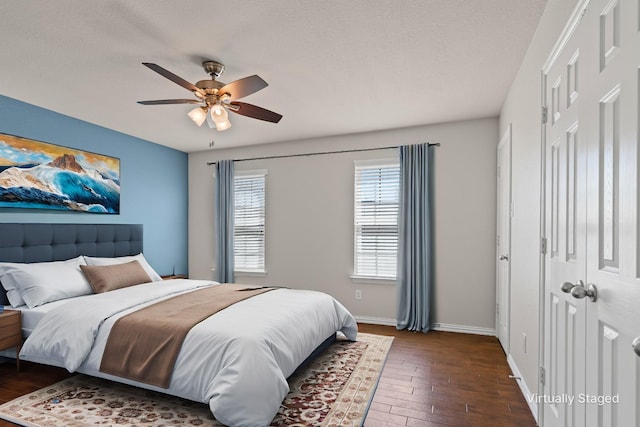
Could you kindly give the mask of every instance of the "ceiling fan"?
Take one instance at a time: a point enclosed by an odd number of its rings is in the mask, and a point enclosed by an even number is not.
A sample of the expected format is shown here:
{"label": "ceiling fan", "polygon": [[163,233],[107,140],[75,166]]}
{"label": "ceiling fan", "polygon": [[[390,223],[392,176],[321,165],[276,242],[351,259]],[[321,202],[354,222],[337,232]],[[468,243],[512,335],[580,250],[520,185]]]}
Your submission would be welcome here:
{"label": "ceiling fan", "polygon": [[201,80],[193,84],[187,81],[158,65],[153,63],[141,63],[166,78],[190,91],[195,95],[196,99],[173,99],[138,101],[141,105],[192,104],[200,105],[188,113],[189,117],[200,127],[206,119],[209,127],[222,131],[231,127],[227,111],[228,110],[241,115],[273,123],[278,123],[282,117],[282,115],[255,105],[235,101],[269,86],[258,74],[247,77],[225,84],[216,80],[221,76],[224,70],[224,65],[216,61],[208,60],[202,63],[204,70],[210,75],[212,79]]}

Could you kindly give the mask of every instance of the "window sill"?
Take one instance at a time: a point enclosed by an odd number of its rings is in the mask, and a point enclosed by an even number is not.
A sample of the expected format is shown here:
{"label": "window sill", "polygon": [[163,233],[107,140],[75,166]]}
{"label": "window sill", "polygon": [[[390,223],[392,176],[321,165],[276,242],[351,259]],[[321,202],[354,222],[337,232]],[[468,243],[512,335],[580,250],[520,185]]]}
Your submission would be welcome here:
{"label": "window sill", "polygon": [[[267,276],[267,272],[265,271],[249,271],[235,270],[233,275],[244,276],[263,277]],[[210,270],[215,273],[217,269],[213,268]]]}
{"label": "window sill", "polygon": [[377,284],[392,285],[396,285],[396,278],[381,277],[361,276],[357,276],[353,275],[349,277],[351,278],[352,282],[357,283],[366,283]]}
{"label": "window sill", "polygon": [[239,270],[241,271],[236,270],[235,272],[234,270],[234,274],[240,276],[261,277],[266,277],[268,272],[264,271],[245,271]]}

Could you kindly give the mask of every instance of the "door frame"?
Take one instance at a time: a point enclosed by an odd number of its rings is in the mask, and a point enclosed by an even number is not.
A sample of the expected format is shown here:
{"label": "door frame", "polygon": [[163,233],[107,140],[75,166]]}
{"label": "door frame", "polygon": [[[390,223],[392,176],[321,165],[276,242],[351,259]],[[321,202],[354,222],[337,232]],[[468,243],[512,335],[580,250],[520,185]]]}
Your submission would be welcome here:
{"label": "door frame", "polygon": [[[512,191],[512,124],[509,124],[498,144],[497,148],[498,162],[497,196],[496,253],[496,320],[495,325],[496,329],[496,333],[505,353],[509,356],[510,350],[510,335],[511,329],[510,325],[511,277],[511,230],[513,210]],[[508,190],[506,196],[507,200],[508,212],[505,219],[507,222],[508,236],[506,253],[509,258],[507,261],[506,286],[502,286],[498,276],[500,269],[501,262],[500,257],[506,251],[500,251],[500,223],[501,215],[500,210],[502,203],[502,184],[504,179],[508,184]],[[498,154],[504,145],[508,147],[508,177],[500,168],[500,158]],[[505,309],[507,314],[506,329],[506,336],[501,339],[500,334],[500,315]],[[506,307],[500,305],[502,299],[502,292],[506,292],[506,299],[507,303]]]}
{"label": "door frame", "polygon": [[[547,84],[547,76],[549,65],[545,64],[541,74],[541,118],[540,122],[541,136],[540,161],[540,216],[539,233],[540,237],[539,264],[539,287],[538,303],[539,307],[538,330],[538,371],[537,393],[544,389],[544,382],[543,378],[545,346],[545,317],[546,313],[545,306],[546,266],[547,241],[546,230],[546,198],[547,194],[546,187],[546,172],[547,168],[546,155],[547,144],[546,125],[548,118],[548,109],[546,96]],[[537,413],[536,420],[539,426],[543,427],[544,423],[544,404],[536,404]],[[552,54],[555,60],[555,54]]]}

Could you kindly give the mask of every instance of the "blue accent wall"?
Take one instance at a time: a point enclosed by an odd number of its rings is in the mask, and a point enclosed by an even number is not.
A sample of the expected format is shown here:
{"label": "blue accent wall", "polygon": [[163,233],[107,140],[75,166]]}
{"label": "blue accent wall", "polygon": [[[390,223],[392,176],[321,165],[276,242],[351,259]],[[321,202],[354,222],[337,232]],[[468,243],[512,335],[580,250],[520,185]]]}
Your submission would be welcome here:
{"label": "blue accent wall", "polygon": [[186,153],[118,132],[0,95],[0,132],[120,158],[121,199],[120,204],[120,214],[114,215],[28,209],[0,208],[0,222],[87,223],[139,223],[144,225],[144,253],[148,261],[159,274],[188,274],[188,157]]}

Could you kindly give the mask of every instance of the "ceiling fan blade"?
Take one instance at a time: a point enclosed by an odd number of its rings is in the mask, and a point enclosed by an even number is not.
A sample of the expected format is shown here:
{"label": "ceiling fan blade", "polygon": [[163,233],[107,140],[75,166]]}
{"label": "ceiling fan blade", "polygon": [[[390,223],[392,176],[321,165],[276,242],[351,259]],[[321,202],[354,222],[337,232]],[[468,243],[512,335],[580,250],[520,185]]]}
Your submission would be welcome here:
{"label": "ceiling fan blade", "polygon": [[178,76],[158,65],[153,63],[141,63],[145,66],[156,72],[166,78],[188,90],[189,90],[195,93],[198,93],[204,96],[205,94],[203,91],[191,83]]}
{"label": "ceiling fan blade", "polygon": [[279,114],[274,112],[251,104],[240,102],[233,102],[229,104],[229,110],[238,114],[257,119],[274,123],[278,123],[283,116]]}
{"label": "ceiling fan blade", "polygon": [[221,88],[218,93],[221,96],[225,94],[229,95],[231,99],[239,99],[256,92],[268,86],[268,83],[257,75],[253,75],[232,82],[227,84]]}
{"label": "ceiling fan blade", "polygon": [[140,101],[136,102],[143,105],[155,105],[178,104],[200,104],[201,101],[193,99],[166,99],[164,100],[158,100]]}

